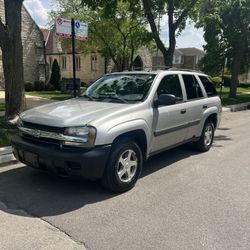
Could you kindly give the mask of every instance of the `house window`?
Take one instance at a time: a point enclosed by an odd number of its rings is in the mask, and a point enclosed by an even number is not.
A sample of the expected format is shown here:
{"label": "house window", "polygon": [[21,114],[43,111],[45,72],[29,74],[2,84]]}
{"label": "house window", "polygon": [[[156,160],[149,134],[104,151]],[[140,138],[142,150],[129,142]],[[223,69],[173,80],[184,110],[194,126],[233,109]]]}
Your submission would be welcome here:
{"label": "house window", "polygon": [[61,59],[61,66],[62,70],[66,70],[67,66],[67,60],[66,56],[62,56]]}
{"label": "house window", "polygon": [[97,55],[91,55],[91,71],[97,71]]}
{"label": "house window", "polygon": [[196,66],[198,64],[202,57],[201,56],[196,56],[195,59]]}
{"label": "house window", "polygon": [[174,55],[174,64],[179,64],[183,63],[183,59],[182,56],[178,55]]}
{"label": "house window", "polygon": [[80,71],[81,67],[81,57],[80,56],[76,56],[76,60],[75,58],[76,62],[76,70],[79,71]]}

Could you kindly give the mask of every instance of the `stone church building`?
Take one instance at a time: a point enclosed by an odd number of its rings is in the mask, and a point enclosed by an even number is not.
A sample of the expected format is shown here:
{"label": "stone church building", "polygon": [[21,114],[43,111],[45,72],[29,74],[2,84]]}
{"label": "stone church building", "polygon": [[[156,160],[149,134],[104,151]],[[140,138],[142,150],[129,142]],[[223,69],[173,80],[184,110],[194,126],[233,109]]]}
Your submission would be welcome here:
{"label": "stone church building", "polygon": [[[45,81],[45,63],[44,48],[43,35],[41,31],[35,22],[30,15],[26,8],[23,5],[22,12],[22,32],[23,50],[24,76],[24,80],[33,82],[37,80],[41,80]],[[1,49],[0,50],[0,88],[4,86],[4,82],[2,62],[2,58]],[[4,0],[0,0],[0,17],[3,22],[5,22]]]}

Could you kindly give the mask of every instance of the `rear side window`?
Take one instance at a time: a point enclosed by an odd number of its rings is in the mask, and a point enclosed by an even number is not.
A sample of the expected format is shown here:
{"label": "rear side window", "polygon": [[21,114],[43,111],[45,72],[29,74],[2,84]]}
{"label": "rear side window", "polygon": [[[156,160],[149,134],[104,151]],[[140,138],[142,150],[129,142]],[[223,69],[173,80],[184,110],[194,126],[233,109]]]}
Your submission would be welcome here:
{"label": "rear side window", "polygon": [[195,77],[196,76],[190,75],[182,75],[183,78],[188,100],[193,99],[202,98],[203,96],[200,85]]}
{"label": "rear side window", "polygon": [[208,77],[204,76],[199,76],[199,78],[203,84],[206,91],[208,97],[216,96],[217,94],[216,90],[213,84],[209,79]]}

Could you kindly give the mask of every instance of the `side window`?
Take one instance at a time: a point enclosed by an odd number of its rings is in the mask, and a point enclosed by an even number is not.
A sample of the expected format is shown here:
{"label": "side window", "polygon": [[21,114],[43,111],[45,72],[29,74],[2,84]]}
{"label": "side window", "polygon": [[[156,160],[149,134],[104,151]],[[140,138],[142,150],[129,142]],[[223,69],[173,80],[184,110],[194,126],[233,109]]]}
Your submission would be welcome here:
{"label": "side window", "polygon": [[209,79],[208,77],[204,76],[199,76],[199,78],[203,84],[204,87],[206,91],[208,97],[216,96],[217,94],[216,90],[213,84]]}
{"label": "side window", "polygon": [[158,88],[157,92],[158,96],[161,94],[171,94],[176,96],[179,101],[181,101],[183,100],[183,96],[181,87],[178,75],[166,75],[162,80]]}
{"label": "side window", "polygon": [[187,99],[189,100],[191,99],[202,98],[203,96],[200,85],[195,77],[196,76],[190,75],[182,75],[184,82],[187,95]]}

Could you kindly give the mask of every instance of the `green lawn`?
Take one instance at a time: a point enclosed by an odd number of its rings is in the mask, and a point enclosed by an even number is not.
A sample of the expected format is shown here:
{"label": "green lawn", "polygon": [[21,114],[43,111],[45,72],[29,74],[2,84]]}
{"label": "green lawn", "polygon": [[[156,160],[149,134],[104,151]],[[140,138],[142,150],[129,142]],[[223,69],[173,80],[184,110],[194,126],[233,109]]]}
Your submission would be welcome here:
{"label": "green lawn", "polygon": [[220,100],[222,100],[222,105],[224,106],[236,104],[248,102],[250,102],[250,94],[240,94],[239,96],[238,94],[236,98],[232,98],[224,97]]}
{"label": "green lawn", "polygon": [[66,94],[56,91],[35,91],[33,92],[26,92],[26,96],[27,95],[39,97],[41,97],[53,100],[66,100],[74,97],[72,96],[74,95],[70,94],[64,93]]}
{"label": "green lawn", "polygon": [[10,146],[11,143],[11,139],[18,133],[17,126],[15,125],[10,124],[7,122],[6,121],[4,117],[0,117],[0,147],[6,146]]}
{"label": "green lawn", "polygon": [[[250,88],[246,88],[238,87],[237,89],[237,93],[239,94],[249,92],[250,94]],[[223,87],[222,90],[222,94],[229,94],[230,90],[230,88],[228,87]],[[220,88],[216,88],[218,94],[220,94]]]}
{"label": "green lawn", "polygon": [[0,103],[0,111],[5,111],[5,104],[4,103]]}

